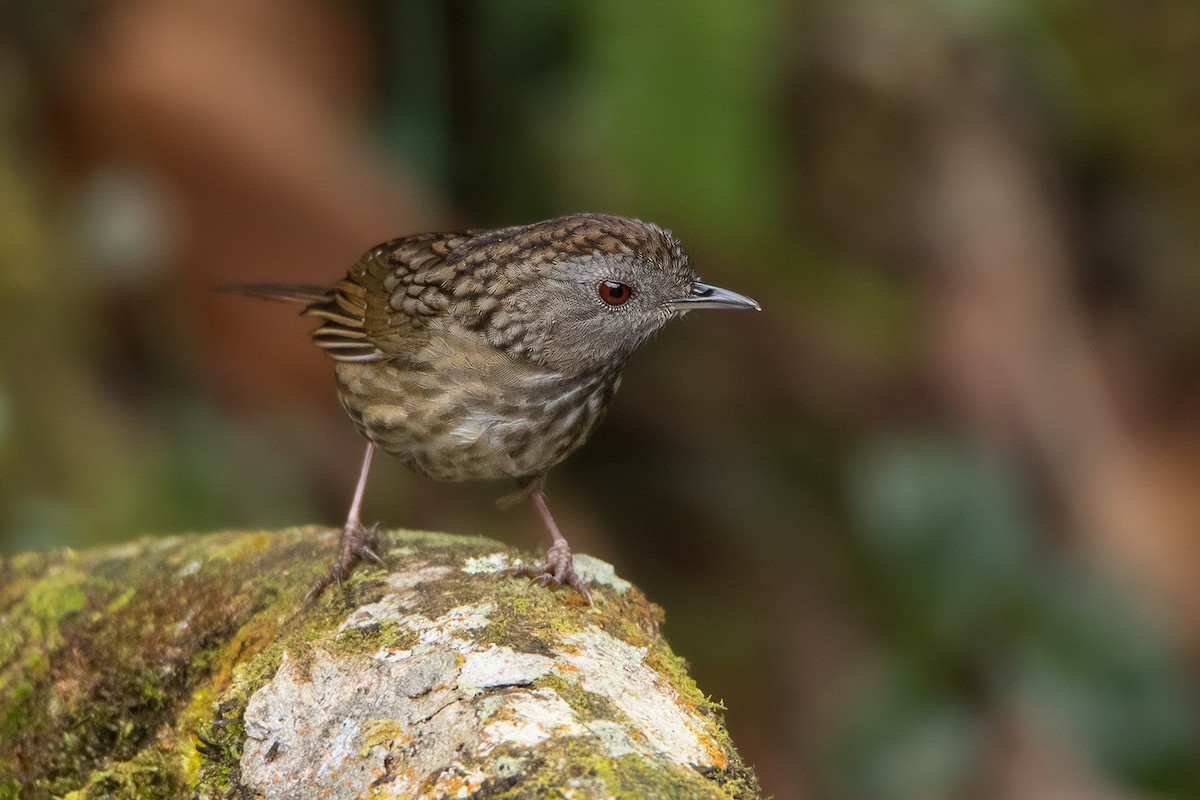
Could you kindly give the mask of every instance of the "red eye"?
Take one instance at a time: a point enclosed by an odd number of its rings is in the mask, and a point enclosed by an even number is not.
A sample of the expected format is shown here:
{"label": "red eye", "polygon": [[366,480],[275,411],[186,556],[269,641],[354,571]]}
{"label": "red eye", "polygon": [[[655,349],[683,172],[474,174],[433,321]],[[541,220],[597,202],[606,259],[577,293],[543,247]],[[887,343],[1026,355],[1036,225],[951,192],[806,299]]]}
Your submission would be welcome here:
{"label": "red eye", "polygon": [[598,287],[599,295],[604,302],[611,306],[620,306],[627,302],[632,296],[633,292],[632,287],[626,284],[614,281],[602,281]]}

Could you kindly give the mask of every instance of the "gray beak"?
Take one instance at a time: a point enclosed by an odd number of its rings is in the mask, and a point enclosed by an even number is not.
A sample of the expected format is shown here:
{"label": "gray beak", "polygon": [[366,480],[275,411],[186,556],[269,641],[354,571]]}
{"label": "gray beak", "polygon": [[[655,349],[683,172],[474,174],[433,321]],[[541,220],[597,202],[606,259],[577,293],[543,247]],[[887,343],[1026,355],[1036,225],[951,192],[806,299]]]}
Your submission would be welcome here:
{"label": "gray beak", "polygon": [[678,311],[687,311],[695,309],[708,308],[751,309],[761,311],[760,305],[753,299],[729,290],[709,285],[697,281],[692,284],[690,296],[672,302],[671,305]]}

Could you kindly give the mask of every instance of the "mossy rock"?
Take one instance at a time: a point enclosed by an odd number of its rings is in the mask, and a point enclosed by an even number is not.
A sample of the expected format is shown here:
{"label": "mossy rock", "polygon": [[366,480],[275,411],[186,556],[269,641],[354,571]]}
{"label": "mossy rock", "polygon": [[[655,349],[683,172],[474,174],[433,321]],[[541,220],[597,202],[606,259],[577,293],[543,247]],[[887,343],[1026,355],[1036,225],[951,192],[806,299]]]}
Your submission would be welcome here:
{"label": "mossy rock", "polygon": [[313,527],[270,532],[236,532],[154,539],[90,550],[23,554],[0,560],[0,798],[409,798],[637,797],[755,798],[759,787],[730,745],[716,705],[699,692],[659,633],[661,611],[602,562],[578,555],[577,567],[593,584],[594,606],[572,592],[544,590],[496,573],[515,562],[512,550],[486,539],[401,531],[383,534],[389,571],[364,567],[309,611],[301,611],[303,594],[325,569],[334,549],[334,534]]}

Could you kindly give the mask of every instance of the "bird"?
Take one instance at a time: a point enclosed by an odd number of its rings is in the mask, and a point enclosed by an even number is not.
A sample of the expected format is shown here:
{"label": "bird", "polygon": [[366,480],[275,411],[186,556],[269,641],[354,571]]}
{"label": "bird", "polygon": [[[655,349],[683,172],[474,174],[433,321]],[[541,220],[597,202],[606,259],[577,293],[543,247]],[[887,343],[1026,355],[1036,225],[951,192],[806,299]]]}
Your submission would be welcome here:
{"label": "bird", "polygon": [[544,587],[570,586],[591,604],[591,592],[575,570],[572,551],[550,512],[543,494],[547,472],[581,446],[595,430],[612,401],[628,358],[671,320],[697,309],[762,309],[751,298],[701,281],[676,237],[667,229],[635,218],[585,212],[518,226],[402,236],[369,249],[342,279],[329,286],[259,283],[219,287],[253,297],[296,303],[320,324],[311,331],[312,342],[332,359],[340,404],[368,443],[334,563],[305,596],[309,606],[332,584],[340,585],[361,560],[381,564],[375,530],[363,527],[362,501],[375,449],[393,455],[415,472],[440,481],[516,479],[518,490],[497,502],[503,507],[529,497],[553,540],[542,562],[508,570]]}

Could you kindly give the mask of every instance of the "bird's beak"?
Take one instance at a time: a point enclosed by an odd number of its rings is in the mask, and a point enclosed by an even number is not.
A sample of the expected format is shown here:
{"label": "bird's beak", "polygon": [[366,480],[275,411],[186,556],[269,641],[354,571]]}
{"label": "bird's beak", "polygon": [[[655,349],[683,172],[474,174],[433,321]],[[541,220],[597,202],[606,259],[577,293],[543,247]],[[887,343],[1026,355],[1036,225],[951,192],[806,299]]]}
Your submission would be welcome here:
{"label": "bird's beak", "polygon": [[690,296],[673,301],[671,305],[678,311],[686,311],[694,309],[707,308],[749,309],[761,311],[760,305],[753,299],[729,290],[695,281],[692,285]]}

